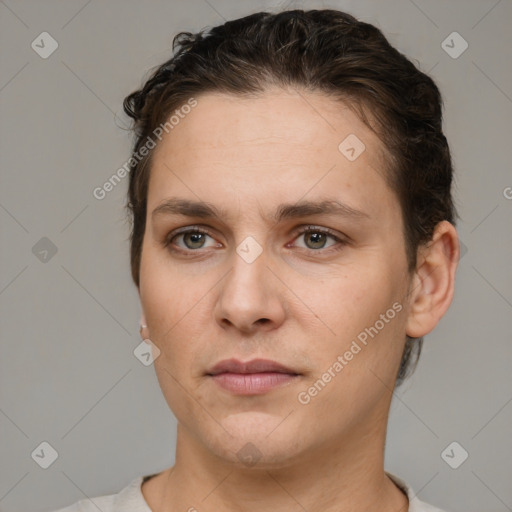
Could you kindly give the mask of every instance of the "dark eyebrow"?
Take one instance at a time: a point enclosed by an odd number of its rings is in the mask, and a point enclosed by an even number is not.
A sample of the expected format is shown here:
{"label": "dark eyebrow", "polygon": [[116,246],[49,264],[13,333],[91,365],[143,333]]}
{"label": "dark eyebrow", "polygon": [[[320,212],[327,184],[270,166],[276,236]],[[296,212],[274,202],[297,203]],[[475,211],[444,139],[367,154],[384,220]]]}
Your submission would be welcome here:
{"label": "dark eyebrow", "polygon": [[302,201],[292,204],[282,204],[278,207],[274,216],[274,220],[278,222],[284,219],[310,216],[315,215],[335,215],[350,218],[358,219],[371,218],[368,214],[360,210],[355,209],[345,204],[333,199],[332,200],[314,201]]}
{"label": "dark eyebrow", "polygon": [[154,217],[157,215],[179,215],[191,217],[208,218],[213,218],[221,220],[223,218],[227,218],[227,212],[218,209],[214,206],[205,202],[174,198],[171,198],[166,200],[154,209],[151,215]]}
{"label": "dark eyebrow", "polygon": [[[285,219],[305,217],[315,215],[335,215],[349,218],[360,219],[371,218],[368,214],[360,210],[355,209],[344,203],[331,199],[332,200],[314,201],[300,201],[296,203],[286,204],[282,204],[278,206],[272,220],[277,223]],[[152,217],[159,215],[179,215],[191,217],[206,218],[213,218],[219,220],[228,218],[228,214],[225,210],[219,209],[209,203],[185,199],[169,198],[163,202],[152,211]]]}

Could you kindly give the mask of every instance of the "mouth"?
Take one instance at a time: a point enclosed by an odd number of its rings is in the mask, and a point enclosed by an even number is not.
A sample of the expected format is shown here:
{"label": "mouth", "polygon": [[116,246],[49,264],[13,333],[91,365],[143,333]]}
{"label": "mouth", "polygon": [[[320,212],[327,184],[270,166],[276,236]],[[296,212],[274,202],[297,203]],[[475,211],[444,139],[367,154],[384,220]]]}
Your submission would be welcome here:
{"label": "mouth", "polygon": [[219,362],[206,373],[215,383],[225,390],[238,395],[257,395],[266,393],[278,387],[285,385],[298,378],[300,374],[293,370],[274,361],[261,359],[256,359],[246,362],[242,362],[235,359],[230,359]]}

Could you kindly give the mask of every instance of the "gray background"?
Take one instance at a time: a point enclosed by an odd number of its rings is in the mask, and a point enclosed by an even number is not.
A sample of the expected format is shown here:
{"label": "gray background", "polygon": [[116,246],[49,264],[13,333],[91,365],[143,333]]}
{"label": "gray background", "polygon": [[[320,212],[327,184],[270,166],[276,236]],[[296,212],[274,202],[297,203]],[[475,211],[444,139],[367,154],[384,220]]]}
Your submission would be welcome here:
{"label": "gray background", "polygon": [[[457,230],[467,251],[460,260],[454,304],[432,334],[427,336],[420,364],[414,376],[397,392],[391,410],[385,468],[408,481],[421,498],[455,512],[512,511],[512,449],[511,308],[512,202],[511,147],[512,79],[510,70],[512,5],[511,0],[453,1],[400,0],[388,1],[289,2],[216,0],[162,1],[6,1],[0,2],[1,61],[0,66],[1,251],[0,300],[2,347],[0,374],[0,511],[48,511],[88,497],[117,492],[136,476],[156,472],[174,464],[175,421],[162,396],[152,366],[145,367],[132,353],[140,341],[138,332],[139,302],[129,274],[128,229],[123,210],[127,179],[100,201],[91,195],[128,159],[131,140],[121,106],[123,97],[134,90],[151,67],[168,59],[171,37],[179,30],[193,31],[260,10],[333,7],[345,10],[381,28],[390,41],[436,80],[445,99],[445,130],[453,152],[456,175],[455,195],[461,218]],[[30,46],[43,30],[49,32],[60,46],[48,59],[41,58]],[[452,441],[457,441],[470,455],[458,469],[452,469],[440,455]],[[45,440],[59,453],[49,469],[42,469],[30,455]],[[458,58],[452,58],[440,44],[455,30],[470,44]],[[45,254],[49,243],[43,237],[50,239],[58,252]]]}

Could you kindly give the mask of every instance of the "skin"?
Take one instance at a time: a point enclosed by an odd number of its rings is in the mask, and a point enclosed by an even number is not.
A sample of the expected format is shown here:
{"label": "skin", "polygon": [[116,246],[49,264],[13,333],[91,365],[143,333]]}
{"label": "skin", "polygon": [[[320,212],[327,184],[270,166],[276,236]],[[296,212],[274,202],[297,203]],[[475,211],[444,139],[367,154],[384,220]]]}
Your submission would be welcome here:
{"label": "skin", "polygon": [[[376,135],[345,104],[314,92],[270,89],[256,98],[242,98],[216,93],[197,96],[198,104],[155,148],[149,186],[147,216],[140,271],[143,335],[161,351],[154,364],[163,395],[178,421],[176,463],[141,486],[144,497],[154,512],[196,509],[200,511],[356,511],[408,511],[408,499],[384,473],[384,448],[389,408],[406,335],[417,337],[429,334],[446,311],[452,299],[459,249],[456,231],[447,221],[439,223],[430,244],[419,248],[416,271],[408,274],[401,212],[397,197],[384,180],[386,149]],[[222,389],[204,373],[216,363],[228,357],[246,361],[256,358],[275,360],[301,374],[289,383],[259,396],[238,396]],[[296,399],[325,373],[365,328],[372,326],[396,301],[403,307],[306,406]],[[335,199],[367,214],[359,218],[322,214],[274,221],[270,218],[279,204]],[[226,212],[221,220],[151,213],[170,197],[207,202]],[[350,134],[356,134],[366,148],[355,161],[349,161],[337,147]],[[251,235],[264,251],[249,264],[235,250]],[[236,455],[249,442],[257,448],[260,458],[255,466],[247,466]],[[210,232],[202,237],[176,236],[166,248],[165,243],[176,228],[199,227]],[[307,225],[330,229],[344,244],[329,236],[297,233]]]}

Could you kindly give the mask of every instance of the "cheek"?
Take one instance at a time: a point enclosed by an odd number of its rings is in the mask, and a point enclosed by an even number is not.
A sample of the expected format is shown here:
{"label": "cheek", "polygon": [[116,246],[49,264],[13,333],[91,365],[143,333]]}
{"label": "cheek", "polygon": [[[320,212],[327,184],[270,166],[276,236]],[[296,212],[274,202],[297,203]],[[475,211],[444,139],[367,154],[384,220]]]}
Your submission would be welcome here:
{"label": "cheek", "polygon": [[[338,348],[357,335],[361,330],[375,322],[381,314],[391,307],[398,294],[398,289],[388,279],[383,277],[392,273],[391,268],[385,272],[376,262],[344,269],[332,274],[330,278],[313,282],[302,278],[297,280],[290,287],[295,291],[297,296],[306,298],[303,304],[296,306],[311,310],[314,315],[313,321],[323,328],[324,334],[323,338],[330,338],[336,343],[331,343]],[[311,329],[311,322],[307,322],[307,329]]]}
{"label": "cheek", "polygon": [[181,322],[186,319],[189,300],[187,295],[189,288],[183,285],[178,275],[174,275],[169,266],[167,266],[150,249],[143,253],[140,272],[140,298],[149,330],[150,338],[161,351],[162,360],[166,358],[168,352],[173,350],[170,342],[176,329],[179,328]]}
{"label": "cheek", "polygon": [[186,313],[186,308],[193,290],[189,283],[190,279],[182,275],[176,266],[172,265],[166,251],[148,242],[143,249],[140,268],[140,297],[148,322],[153,331],[169,329]]}
{"label": "cheek", "polygon": [[[336,375],[318,402],[319,407],[339,407],[341,401],[344,407],[354,407],[354,402],[364,403],[378,398],[388,385],[391,389],[403,347],[405,309],[401,299],[402,285],[399,274],[393,266],[375,261],[371,264],[367,263],[358,270],[354,268],[340,276],[323,282],[320,288],[309,289],[307,302],[316,315],[329,329],[318,323],[322,330],[322,335],[312,336],[311,322],[304,323],[304,336],[308,339],[310,354],[315,356],[316,364],[312,382],[322,379],[329,380],[332,374]],[[379,378],[387,384],[383,385]],[[308,291],[304,288],[301,293]]]}
{"label": "cheek", "polygon": [[193,368],[204,351],[205,336],[207,329],[212,327],[212,288],[215,282],[207,278],[197,278],[180,272],[179,267],[173,266],[155,251],[148,250],[141,260],[140,297],[145,314],[151,339],[161,352],[157,361],[173,375],[177,377],[188,369]]}

